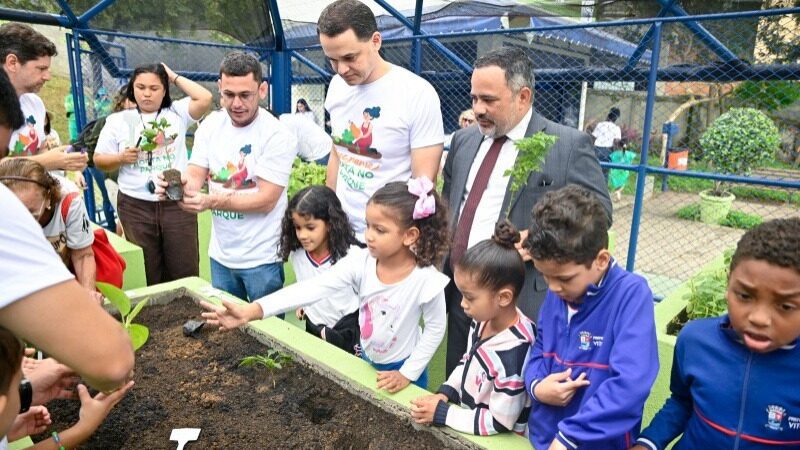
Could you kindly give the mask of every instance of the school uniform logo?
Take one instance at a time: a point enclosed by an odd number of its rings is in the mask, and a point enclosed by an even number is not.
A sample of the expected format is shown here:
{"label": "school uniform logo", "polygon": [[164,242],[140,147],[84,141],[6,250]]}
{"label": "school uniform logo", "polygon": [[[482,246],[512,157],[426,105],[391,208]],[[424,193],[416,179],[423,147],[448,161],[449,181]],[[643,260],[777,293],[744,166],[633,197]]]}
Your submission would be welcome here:
{"label": "school uniform logo", "polygon": [[777,431],[781,431],[784,429],[781,425],[786,413],[786,409],[780,406],[776,405],[769,405],[766,410],[768,415],[766,427],[772,430]]}
{"label": "school uniform logo", "polygon": [[579,334],[580,341],[579,350],[587,351],[591,349],[592,339],[592,334],[587,331],[581,331]]}

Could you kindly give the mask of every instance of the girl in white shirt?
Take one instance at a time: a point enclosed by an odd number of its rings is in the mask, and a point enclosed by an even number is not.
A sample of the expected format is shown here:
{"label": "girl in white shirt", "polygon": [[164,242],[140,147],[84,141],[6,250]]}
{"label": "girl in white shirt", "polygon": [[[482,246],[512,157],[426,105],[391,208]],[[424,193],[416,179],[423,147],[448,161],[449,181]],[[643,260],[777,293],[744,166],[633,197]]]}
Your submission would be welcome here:
{"label": "girl in white shirt", "polygon": [[[105,172],[119,171],[118,213],[127,239],[143,248],[147,284],[151,285],[199,274],[199,257],[196,214],[182,210],[176,201],[160,201],[155,192],[154,178],[163,171],[174,168],[184,173],[188,160],[185,138],[187,128],[205,114],[211,104],[212,94],[199,84],[175,73],[162,63],[137,67],[131,76],[126,93],[128,99],[136,104],[136,109],[124,110],[107,116],[95,149],[94,164]],[[168,91],[170,82],[182,90],[188,97],[173,102]],[[147,133],[160,129],[153,139],[148,138]]]}
{"label": "girl in white shirt", "polygon": [[[325,272],[347,255],[351,248],[359,248],[351,225],[334,191],[325,186],[309,186],[297,192],[289,202],[281,224],[281,235],[279,253],[283,261],[291,259],[297,282],[307,280]],[[318,302],[296,310],[296,315],[299,320],[305,320],[306,331],[352,354],[356,354],[360,338],[358,320],[359,301],[354,289],[345,289]]]}
{"label": "girl in white shirt", "polygon": [[[377,371],[377,388],[394,393],[412,383],[427,388],[427,365],[444,337],[446,315],[445,310],[444,289],[450,279],[435,269],[448,247],[448,232],[446,212],[431,181],[424,177],[403,182],[392,182],[377,191],[368,202],[366,209],[366,242],[368,249],[354,249],[327,272],[311,280],[297,283],[247,305],[241,305],[223,300],[221,307],[203,301],[202,306],[209,311],[202,315],[211,324],[225,330],[236,328],[250,321],[268,317],[294,308],[311,304],[345,289],[354,289],[359,297],[359,319],[363,356]],[[419,326],[420,317],[424,323],[424,331]]]}

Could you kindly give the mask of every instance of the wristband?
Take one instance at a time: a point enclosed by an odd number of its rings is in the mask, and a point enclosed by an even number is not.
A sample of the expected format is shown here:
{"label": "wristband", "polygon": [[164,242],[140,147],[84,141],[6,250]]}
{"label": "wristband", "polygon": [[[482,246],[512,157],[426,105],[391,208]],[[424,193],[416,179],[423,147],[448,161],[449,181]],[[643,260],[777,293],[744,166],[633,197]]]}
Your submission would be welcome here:
{"label": "wristband", "polygon": [[175,75],[177,76],[173,79],[172,83],[175,84],[177,83],[177,79],[181,77],[180,75]]}
{"label": "wristband", "polygon": [[57,431],[53,431],[52,434],[52,438],[54,441],[59,450],[65,450],[65,448],[63,444],[62,446],[61,440],[59,436]]}
{"label": "wristband", "polygon": [[19,412],[20,414],[24,413],[28,411],[31,405],[33,396],[33,389],[31,384],[29,380],[25,379],[22,379],[19,385],[20,409]]}

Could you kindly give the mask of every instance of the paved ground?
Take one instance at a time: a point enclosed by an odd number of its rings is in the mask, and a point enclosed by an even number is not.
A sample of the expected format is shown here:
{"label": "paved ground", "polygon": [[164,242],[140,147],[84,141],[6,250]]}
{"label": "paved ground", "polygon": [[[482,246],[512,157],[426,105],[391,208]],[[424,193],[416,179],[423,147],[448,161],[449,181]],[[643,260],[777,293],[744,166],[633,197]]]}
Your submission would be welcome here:
{"label": "paved ground", "polygon": [[[745,230],[740,230],[679,219],[674,215],[678,209],[699,200],[697,194],[668,192],[659,192],[651,198],[646,200],[640,224],[635,261],[635,271],[647,276],[655,293],[663,296],[680,284],[726,249],[734,247]],[[623,196],[622,200],[614,203],[614,224],[612,228],[618,234],[615,255],[622,264],[626,263],[629,243],[633,204],[633,196]],[[766,220],[775,218],[798,216],[800,212],[797,207],[784,205],[773,205],[749,203],[736,200],[732,208],[752,214],[758,214]]]}

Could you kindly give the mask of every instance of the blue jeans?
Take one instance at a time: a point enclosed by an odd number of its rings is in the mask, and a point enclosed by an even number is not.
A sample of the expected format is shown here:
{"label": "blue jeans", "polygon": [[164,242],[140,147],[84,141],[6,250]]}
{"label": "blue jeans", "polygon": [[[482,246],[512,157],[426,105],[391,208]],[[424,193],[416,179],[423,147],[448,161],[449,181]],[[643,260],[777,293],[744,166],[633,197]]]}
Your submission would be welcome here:
{"label": "blue jeans", "polygon": [[325,156],[314,161],[313,162],[320,165],[327,166],[329,161],[330,153],[329,153],[325,155]]}
{"label": "blue jeans", "polygon": [[[609,163],[611,162],[610,158],[610,154],[613,148],[609,147],[601,147],[595,146],[594,149],[597,158],[600,163]],[[608,179],[609,169],[605,167],[601,166],[602,171],[607,183]]]}
{"label": "blue jeans", "polygon": [[[378,371],[391,371],[400,369],[407,358],[397,362],[381,364],[382,363],[376,363],[369,359],[369,358],[363,350],[361,352],[361,358],[369,363]],[[428,370],[427,366],[417,380],[411,380],[413,384],[414,384],[423,389],[428,389]]]}
{"label": "blue jeans", "polygon": [[[262,265],[245,269],[231,269],[211,258],[211,269],[212,287],[228,292],[238,298],[251,302],[276,291],[282,288],[285,280],[283,266],[281,262]],[[283,319],[284,314],[278,316]]]}

